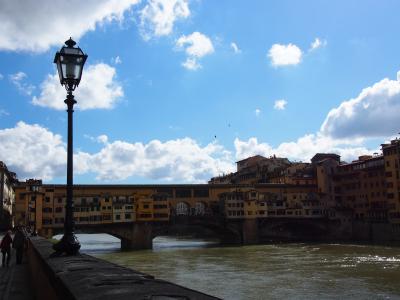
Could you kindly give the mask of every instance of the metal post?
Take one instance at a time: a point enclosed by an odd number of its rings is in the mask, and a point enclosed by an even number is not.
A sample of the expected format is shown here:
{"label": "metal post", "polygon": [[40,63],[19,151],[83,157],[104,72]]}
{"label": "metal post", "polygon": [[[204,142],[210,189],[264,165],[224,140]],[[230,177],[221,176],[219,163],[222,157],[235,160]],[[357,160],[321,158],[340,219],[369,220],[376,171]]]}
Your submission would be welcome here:
{"label": "metal post", "polygon": [[74,255],[78,253],[81,245],[74,234],[73,203],[73,107],[76,102],[72,94],[72,90],[68,90],[67,98],[64,102],[67,104],[68,120],[68,134],[67,157],[67,179],[66,204],[65,208],[66,208],[64,224],[64,235],[60,241],[52,247],[60,254],[65,253],[68,255]]}

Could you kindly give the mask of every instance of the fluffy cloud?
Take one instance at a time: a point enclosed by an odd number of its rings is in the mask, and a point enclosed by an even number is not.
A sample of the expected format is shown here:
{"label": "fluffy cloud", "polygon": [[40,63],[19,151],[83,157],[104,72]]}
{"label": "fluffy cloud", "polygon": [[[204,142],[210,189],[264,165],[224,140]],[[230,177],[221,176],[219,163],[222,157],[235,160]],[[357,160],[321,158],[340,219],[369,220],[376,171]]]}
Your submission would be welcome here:
{"label": "fluffy cloud", "polygon": [[187,36],[183,35],[177,40],[176,45],[178,49],[185,49],[185,53],[187,54],[187,59],[182,65],[186,68],[191,70],[195,70],[201,67],[200,63],[197,61],[201,58],[214,52],[214,48],[211,40],[205,35],[199,32],[194,32]]}
{"label": "fluffy cloud", "polygon": [[256,109],[255,110],[255,114],[257,117],[261,114],[261,110],[258,108]]}
{"label": "fluffy cloud", "polygon": [[[91,65],[84,70],[81,82],[75,93],[75,98],[77,101],[77,108],[82,110],[93,109],[111,109],[115,104],[123,95],[123,90],[121,85],[115,80],[116,74],[116,69],[104,63],[100,63],[95,65]],[[64,101],[66,94],[65,89],[60,84],[58,74],[48,75],[41,85],[41,92],[39,97],[34,96],[32,100],[32,104],[47,107],[59,110],[63,110],[66,108]]]}
{"label": "fluffy cloud", "polygon": [[10,80],[18,90],[21,93],[25,95],[31,95],[34,90],[35,90],[35,86],[26,82],[27,76],[24,72],[21,71],[14,74],[9,75]]}
{"label": "fluffy cloud", "polygon": [[96,29],[96,25],[115,20],[122,20],[124,12],[128,10],[140,0],[88,0],[86,1],[74,0],[67,1],[57,0],[51,1],[1,1],[0,18],[0,49],[6,50],[17,51],[21,50],[39,52],[47,50],[50,46],[61,45],[60,37],[64,39],[71,36],[77,40],[88,31]]}
{"label": "fluffy cloud", "polygon": [[140,11],[140,31],[144,39],[148,40],[154,37],[169,35],[173,30],[174,23],[178,20],[187,18],[190,16],[190,12],[189,5],[187,0],[149,0],[147,5]]}
{"label": "fluffy cloud", "polygon": [[5,76],[0,73],[0,79],[1,81],[4,77]]}
{"label": "fluffy cloud", "polygon": [[325,135],[336,138],[369,137],[384,137],[391,136],[399,131],[400,125],[399,119],[400,103],[400,72],[398,72],[396,81],[386,78],[362,90],[360,94],[355,98],[342,102],[338,107],[331,110],[327,116],[321,127],[321,132]]}
{"label": "fluffy cloud", "polygon": [[232,42],[230,45],[233,50],[235,54],[237,54],[241,53],[241,48],[240,50],[236,43]]}
{"label": "fluffy cloud", "polygon": [[291,65],[296,65],[300,63],[302,58],[302,51],[299,47],[291,43],[287,45],[275,44],[270,48],[270,49],[267,56],[271,59],[271,64],[275,67]]}
{"label": "fluffy cloud", "polygon": [[279,99],[274,102],[274,109],[279,110],[285,110],[287,103],[287,101],[283,99]]}
{"label": "fluffy cloud", "polygon": [[[205,182],[211,177],[227,171],[234,171],[231,154],[215,142],[204,146],[199,145],[195,140],[188,138],[172,140],[164,142],[157,140],[150,141],[148,144],[119,141],[109,142],[107,136],[101,135],[96,140],[103,144],[103,148],[98,153],[89,153],[81,151],[74,154],[74,170],[76,174],[95,173],[98,179],[104,181],[121,180],[133,176],[140,176],[150,179],[165,181],[190,182]],[[14,128],[0,130],[0,159],[6,163],[10,170],[15,171],[20,179],[34,177],[49,180],[55,177],[64,177],[66,168],[66,146],[62,141],[62,137],[38,125],[30,125],[20,121]]]}
{"label": "fluffy cloud", "polygon": [[309,50],[311,51],[317,49],[321,47],[325,47],[327,45],[327,41],[325,40],[321,40],[321,39],[317,37],[310,45],[310,46]]}
{"label": "fluffy cloud", "polygon": [[210,143],[202,148],[195,140],[188,138],[180,139],[163,142],[156,140],[151,141],[147,144],[139,143],[129,143],[122,141],[116,141],[111,143],[107,143],[101,151],[91,156],[87,161],[90,170],[95,172],[99,180],[118,180],[127,178],[133,175],[159,180],[170,181],[195,182],[205,182],[211,177],[223,171],[228,170],[232,171],[234,168],[230,155],[231,154],[215,143]]}
{"label": "fluffy cloud", "polygon": [[191,70],[195,71],[201,68],[202,68],[201,64],[198,62],[196,58],[194,58],[188,57],[183,63],[182,61],[182,66],[189,70]]}
{"label": "fluffy cloud", "polygon": [[300,137],[297,141],[281,143],[280,145],[274,148],[267,143],[260,143],[257,138],[253,137],[248,139],[246,142],[236,138],[234,144],[236,152],[236,159],[239,160],[255,155],[262,155],[268,157],[274,155],[281,157],[286,157],[292,160],[309,161],[316,153],[321,152],[337,153],[337,154],[341,155],[343,160],[349,161],[353,160],[359,156],[365,154],[370,153],[372,151],[362,146],[362,140],[349,141],[343,140],[334,140],[319,133],[317,134],[311,134]]}
{"label": "fluffy cloud", "polygon": [[0,160],[5,162],[12,171],[16,172],[19,177],[24,178],[34,177],[48,180],[54,177],[65,175],[66,157],[66,153],[65,146],[60,135],[54,134],[47,129],[37,125],[30,125],[20,121],[14,128],[0,130]]}

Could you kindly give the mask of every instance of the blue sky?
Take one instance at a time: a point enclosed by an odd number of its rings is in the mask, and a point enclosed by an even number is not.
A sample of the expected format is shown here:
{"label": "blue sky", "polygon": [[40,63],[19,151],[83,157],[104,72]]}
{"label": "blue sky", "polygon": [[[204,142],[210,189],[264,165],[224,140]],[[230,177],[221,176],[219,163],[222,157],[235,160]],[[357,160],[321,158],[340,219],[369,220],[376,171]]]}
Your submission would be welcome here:
{"label": "blue sky", "polygon": [[346,161],[354,160],[358,155],[379,152],[379,144],[396,136],[400,128],[400,42],[398,38],[399,1],[266,1],[148,0],[46,1],[0,1],[0,159],[21,178],[43,178],[46,182],[65,183],[66,147],[66,131],[65,92],[57,81],[53,59],[55,53],[71,35],[88,56],[81,84],[75,93],[78,104],[74,115],[75,183],[171,183],[206,182],[210,177],[233,171],[237,160],[256,154],[281,156],[298,161],[308,161],[317,152],[336,152]]}

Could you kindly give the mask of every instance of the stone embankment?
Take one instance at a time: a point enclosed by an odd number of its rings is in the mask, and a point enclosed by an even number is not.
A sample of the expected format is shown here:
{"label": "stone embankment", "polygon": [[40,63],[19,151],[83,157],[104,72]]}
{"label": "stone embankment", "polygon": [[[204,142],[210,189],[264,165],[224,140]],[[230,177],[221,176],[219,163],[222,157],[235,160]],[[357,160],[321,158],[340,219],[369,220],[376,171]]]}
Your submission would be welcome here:
{"label": "stone embankment", "polygon": [[69,256],[53,257],[52,245],[48,240],[38,237],[34,237],[29,240],[29,246],[27,251],[29,272],[31,276],[31,285],[36,299],[52,299],[56,300],[61,299],[94,300],[122,300],[127,299],[132,300],[136,299],[145,300],[179,299],[180,300],[211,300],[220,299],[166,281],[157,279],[150,275],[138,272],[131,269],[108,262],[88,255],[82,254],[75,256]]}

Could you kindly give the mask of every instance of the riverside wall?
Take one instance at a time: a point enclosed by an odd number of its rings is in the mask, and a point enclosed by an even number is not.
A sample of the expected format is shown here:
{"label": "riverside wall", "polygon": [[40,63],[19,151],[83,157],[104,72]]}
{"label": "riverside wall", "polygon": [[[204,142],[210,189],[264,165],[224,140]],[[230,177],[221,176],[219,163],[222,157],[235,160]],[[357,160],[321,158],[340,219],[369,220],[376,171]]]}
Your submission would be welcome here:
{"label": "riverside wall", "polygon": [[157,279],[152,276],[87,255],[81,254],[74,256],[53,256],[53,251],[51,242],[41,237],[33,237],[29,239],[27,252],[28,262],[32,286],[36,299],[63,300],[96,300],[100,299],[105,300],[128,300],[174,299],[197,300],[214,300],[218,298],[171,283],[163,280]]}

